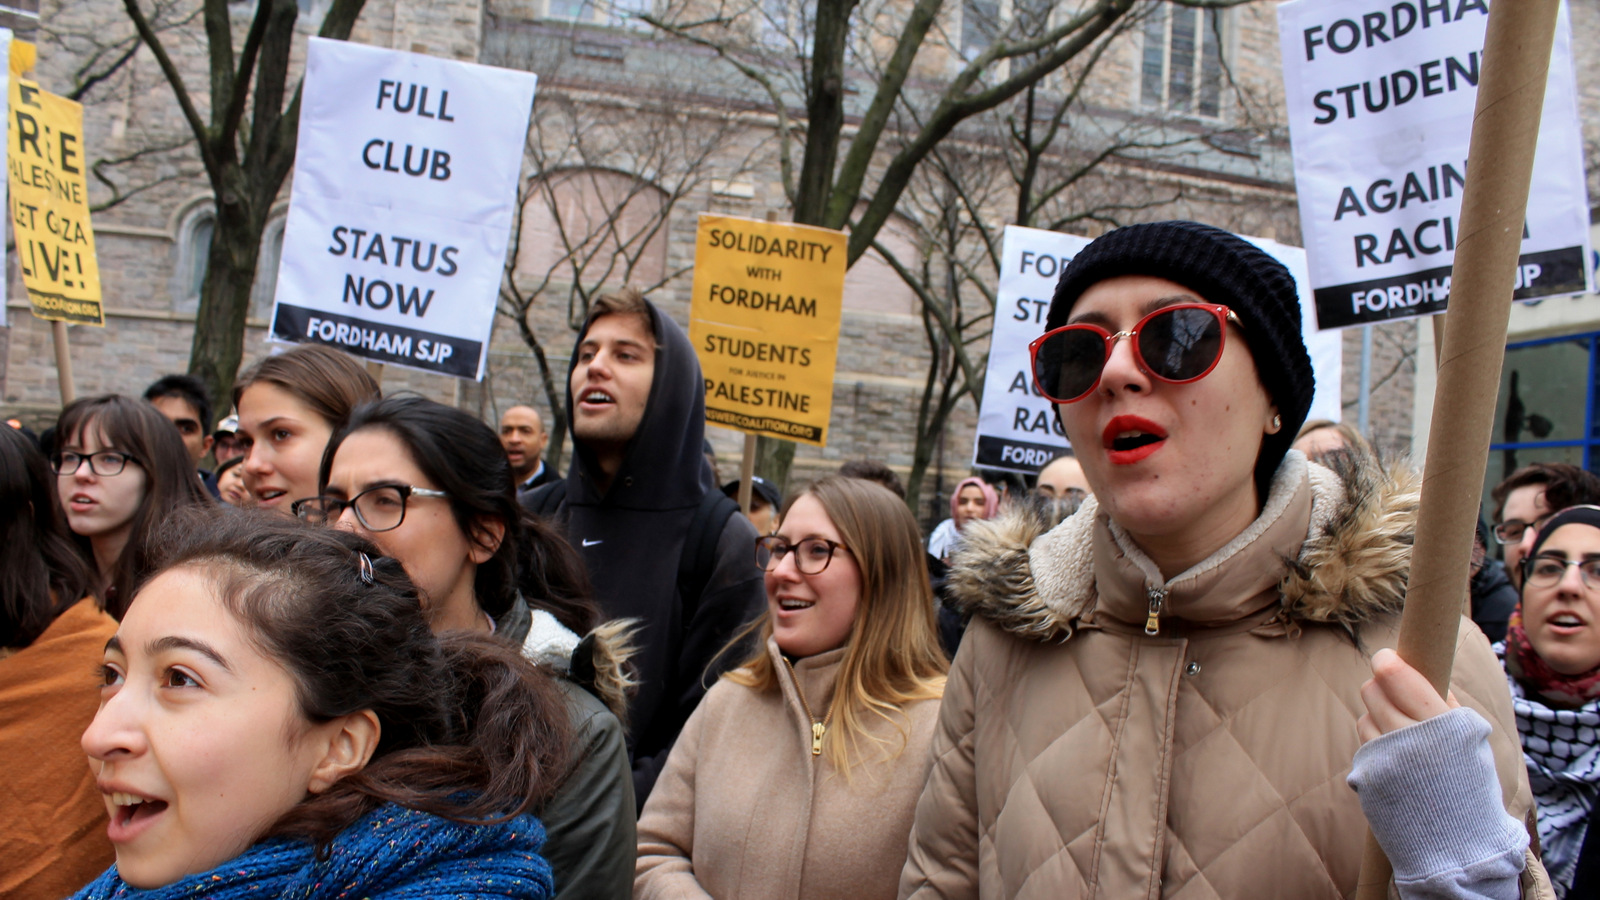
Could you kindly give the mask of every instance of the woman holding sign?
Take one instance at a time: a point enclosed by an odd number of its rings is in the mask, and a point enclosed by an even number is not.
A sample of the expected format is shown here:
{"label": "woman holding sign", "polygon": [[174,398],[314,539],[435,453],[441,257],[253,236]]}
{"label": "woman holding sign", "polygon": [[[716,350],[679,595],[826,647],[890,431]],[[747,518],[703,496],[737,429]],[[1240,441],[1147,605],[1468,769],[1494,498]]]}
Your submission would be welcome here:
{"label": "woman holding sign", "polygon": [[1356,886],[1367,818],[1394,861],[1401,895],[1515,896],[1525,868],[1531,795],[1515,742],[1509,699],[1485,640],[1464,622],[1455,671],[1453,710],[1391,652],[1404,591],[1419,488],[1414,475],[1383,471],[1370,456],[1352,457],[1337,474],[1288,449],[1314,392],[1294,282],[1282,264],[1232,234],[1196,223],[1170,222],[1121,228],[1091,243],[1062,273],[1043,335],[1032,344],[1036,385],[1052,400],[1094,492],[1078,513],[1047,533],[1019,513],[969,525],[951,577],[951,593],[973,617],[950,677],[900,893],[904,897],[1351,896]]}

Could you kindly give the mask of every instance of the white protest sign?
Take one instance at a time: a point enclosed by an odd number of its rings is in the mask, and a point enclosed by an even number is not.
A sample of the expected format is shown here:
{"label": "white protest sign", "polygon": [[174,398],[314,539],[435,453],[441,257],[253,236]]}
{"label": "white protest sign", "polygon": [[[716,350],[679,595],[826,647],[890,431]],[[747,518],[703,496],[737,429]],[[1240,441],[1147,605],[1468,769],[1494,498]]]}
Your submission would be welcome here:
{"label": "white protest sign", "polygon": [[[1036,392],[1027,345],[1044,332],[1049,306],[1063,267],[1091,241],[1082,237],[1009,225],[1004,232],[1001,273],[997,287],[996,314],[974,450],[974,466],[1033,474],[1069,448],[1052,403]],[[1342,348],[1339,334],[1318,334],[1311,311],[1304,250],[1263,239],[1243,237],[1284,263],[1296,280],[1302,309],[1302,330],[1312,361],[1317,388],[1308,418],[1339,419],[1342,372]]]}
{"label": "white protest sign", "polygon": [[536,79],[532,74],[312,37],[309,45],[296,163],[270,335],[273,340],[330,344],[365,359],[481,380],[508,243]]}
{"label": "white protest sign", "polygon": [[[1283,67],[1300,212],[1320,328],[1335,328],[1445,311],[1487,21],[1487,0],[1296,0],[1278,6]],[[1593,288],[1589,267],[1589,215],[1567,5],[1562,4],[1552,52],[1514,297],[1522,299],[1584,292]]]}

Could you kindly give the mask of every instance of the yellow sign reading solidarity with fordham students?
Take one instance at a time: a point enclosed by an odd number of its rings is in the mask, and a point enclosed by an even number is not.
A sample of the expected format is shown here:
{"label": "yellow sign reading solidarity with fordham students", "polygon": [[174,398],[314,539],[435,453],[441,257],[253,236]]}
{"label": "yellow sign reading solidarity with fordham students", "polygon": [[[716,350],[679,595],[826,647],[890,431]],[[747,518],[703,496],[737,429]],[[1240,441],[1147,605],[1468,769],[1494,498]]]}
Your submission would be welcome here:
{"label": "yellow sign reading solidarity with fordham students", "polygon": [[8,183],[18,265],[36,318],[104,326],[101,289],[87,199],[81,104],[40,90],[38,85],[12,74],[8,91],[10,114],[8,125]]}
{"label": "yellow sign reading solidarity with fordham students", "polygon": [[831,408],[846,268],[847,240],[845,233],[824,228],[715,215],[700,216],[690,312],[690,335],[703,370],[707,422],[745,432],[825,445]]}

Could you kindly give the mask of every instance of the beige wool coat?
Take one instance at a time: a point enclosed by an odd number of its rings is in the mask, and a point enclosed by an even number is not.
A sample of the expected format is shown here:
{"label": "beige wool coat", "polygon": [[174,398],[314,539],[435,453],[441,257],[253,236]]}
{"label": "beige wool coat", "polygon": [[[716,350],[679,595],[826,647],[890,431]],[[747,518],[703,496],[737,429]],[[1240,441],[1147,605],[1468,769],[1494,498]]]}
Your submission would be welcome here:
{"label": "beige wool coat", "polygon": [[[935,766],[920,803],[899,895],[912,898],[1333,898],[1354,896],[1366,828],[1357,797],[1347,785],[1372,652],[1395,643],[1417,501],[1416,478],[1385,474],[1369,459],[1334,474],[1292,451],[1281,467],[1259,520],[1216,554],[1169,582],[1093,501],[1048,534],[1020,517],[970,529],[952,582],[974,616],[950,675],[934,745]],[[1452,684],[1455,696],[1493,724],[1491,743],[1505,807],[1522,821],[1533,805],[1504,679],[1481,631],[1463,620]],[[1530,856],[1523,895],[1549,896],[1542,869]],[[1145,633],[1150,614],[1157,615],[1158,634]]]}
{"label": "beige wool coat", "polygon": [[[931,765],[929,745],[938,714],[938,700],[917,701],[905,708],[899,727],[877,719],[875,733],[888,739],[891,757],[863,742],[864,761],[853,766],[848,780],[822,756],[812,755],[812,725],[774,641],[767,646],[780,674],[781,692],[760,692],[722,678],[706,695],[683,729],[638,822],[639,848],[634,891],[636,899],[713,898],[720,900],[817,900],[893,898],[905,855],[914,807]],[[797,661],[792,665],[807,704],[821,718],[832,701],[836,674],[845,651],[840,649]]]}

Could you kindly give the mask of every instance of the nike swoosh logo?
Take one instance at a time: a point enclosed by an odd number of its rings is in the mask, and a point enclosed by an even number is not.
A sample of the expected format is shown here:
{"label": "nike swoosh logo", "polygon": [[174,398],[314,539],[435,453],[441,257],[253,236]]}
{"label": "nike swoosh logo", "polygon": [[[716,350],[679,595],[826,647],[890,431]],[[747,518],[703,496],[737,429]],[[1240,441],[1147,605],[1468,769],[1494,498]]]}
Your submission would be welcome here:
{"label": "nike swoosh logo", "polygon": [[584,538],[581,542],[583,547],[585,548],[601,544],[603,542],[600,540],[593,540],[593,541]]}

